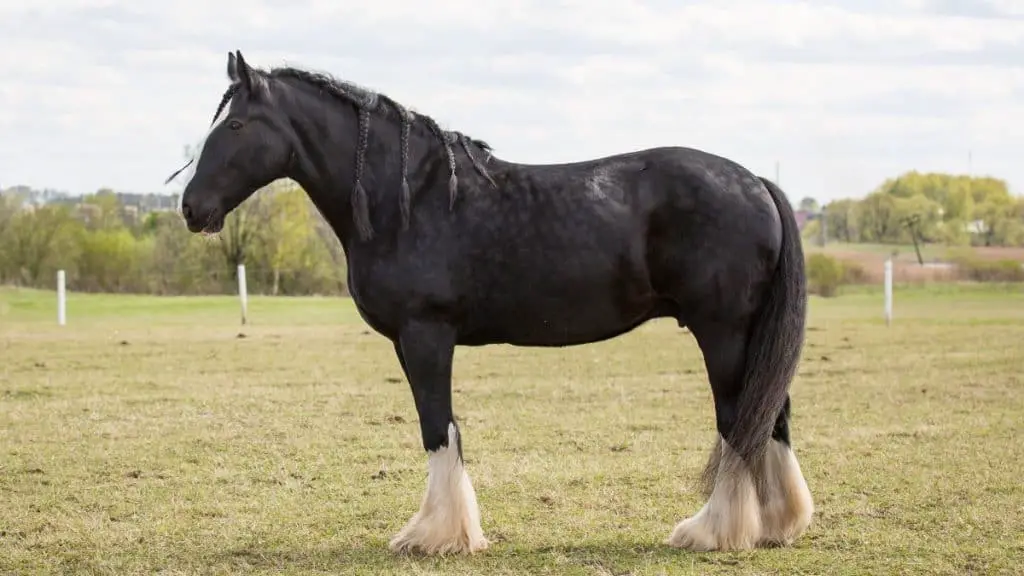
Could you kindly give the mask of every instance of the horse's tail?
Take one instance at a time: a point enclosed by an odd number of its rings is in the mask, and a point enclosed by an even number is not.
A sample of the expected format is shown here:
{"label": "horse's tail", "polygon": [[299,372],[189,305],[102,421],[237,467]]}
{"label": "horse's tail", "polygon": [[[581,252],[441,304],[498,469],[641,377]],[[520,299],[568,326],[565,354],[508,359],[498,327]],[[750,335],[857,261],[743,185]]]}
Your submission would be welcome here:
{"label": "horse's tail", "polygon": [[[784,409],[788,411],[789,386],[796,372],[804,343],[807,302],[807,287],[802,243],[794,212],[784,192],[772,182],[764,178],[760,178],[773,200],[781,220],[782,238],[779,258],[765,299],[752,326],[746,349],[744,379],[737,405],[737,416],[729,443],[741,458],[756,469],[771,437],[775,423]],[[788,433],[784,441],[789,442]]]}

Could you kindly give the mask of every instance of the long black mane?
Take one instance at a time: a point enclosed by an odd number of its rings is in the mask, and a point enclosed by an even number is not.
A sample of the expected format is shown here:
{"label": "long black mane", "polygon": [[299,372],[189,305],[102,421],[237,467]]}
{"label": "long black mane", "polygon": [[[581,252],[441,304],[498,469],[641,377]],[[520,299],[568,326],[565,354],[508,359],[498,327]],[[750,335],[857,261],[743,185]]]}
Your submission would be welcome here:
{"label": "long black mane", "polygon": [[[482,140],[472,138],[458,131],[442,129],[434,119],[427,115],[416,113],[389,97],[351,82],[337,79],[328,74],[289,67],[277,67],[266,71],[251,69],[264,79],[293,80],[307,84],[321,92],[355,107],[358,119],[358,137],[356,149],[354,190],[352,195],[353,213],[359,233],[365,238],[372,237],[373,232],[370,224],[366,194],[361,182],[368,145],[372,115],[387,119],[396,118],[401,122],[401,134],[400,149],[402,174],[400,200],[403,230],[409,228],[411,195],[408,179],[409,135],[413,128],[425,130],[443,147],[450,173],[449,184],[449,209],[454,207],[458,186],[454,145],[458,144],[477,171],[493,185],[494,181],[481,160],[474,155],[472,148],[476,147],[490,158],[491,146]],[[222,100],[222,108],[231,98],[233,88],[229,88]],[[215,118],[221,113],[219,109]]]}

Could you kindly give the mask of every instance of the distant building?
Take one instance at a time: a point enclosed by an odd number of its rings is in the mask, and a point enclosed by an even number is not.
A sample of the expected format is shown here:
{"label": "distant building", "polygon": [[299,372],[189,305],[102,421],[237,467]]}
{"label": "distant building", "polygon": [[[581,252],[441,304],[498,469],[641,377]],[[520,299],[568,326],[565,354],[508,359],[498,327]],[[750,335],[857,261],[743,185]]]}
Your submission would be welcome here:
{"label": "distant building", "polygon": [[[73,195],[60,191],[47,189],[41,190],[35,190],[27,186],[18,186],[0,189],[0,195],[16,198],[18,207],[25,210],[34,210],[45,205],[65,205],[81,212],[78,207],[83,203],[85,195]],[[179,202],[178,194],[137,193],[115,192],[105,188],[98,193],[112,193],[124,209],[126,216],[137,219],[150,212],[163,212],[176,211]]]}

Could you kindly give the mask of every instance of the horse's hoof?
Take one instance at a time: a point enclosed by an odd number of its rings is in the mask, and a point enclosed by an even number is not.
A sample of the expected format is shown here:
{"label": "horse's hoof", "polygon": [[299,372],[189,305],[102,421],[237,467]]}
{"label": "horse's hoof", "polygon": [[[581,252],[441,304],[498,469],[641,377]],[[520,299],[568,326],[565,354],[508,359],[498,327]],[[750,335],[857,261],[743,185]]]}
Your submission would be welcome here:
{"label": "horse's hoof", "polygon": [[469,555],[486,550],[489,546],[488,540],[481,536],[472,539],[468,534],[461,534],[453,538],[432,537],[403,530],[390,541],[389,547],[392,552],[399,554],[420,554],[429,556],[440,555]]}

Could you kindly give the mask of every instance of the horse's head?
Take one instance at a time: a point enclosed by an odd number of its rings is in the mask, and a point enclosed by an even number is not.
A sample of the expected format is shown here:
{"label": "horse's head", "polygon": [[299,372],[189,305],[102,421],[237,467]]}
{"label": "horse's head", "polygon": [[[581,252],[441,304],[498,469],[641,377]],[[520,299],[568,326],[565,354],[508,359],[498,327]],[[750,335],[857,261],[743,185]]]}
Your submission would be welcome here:
{"label": "horse's head", "polygon": [[216,233],[223,227],[225,217],[258,189],[285,176],[292,150],[293,134],[287,117],[276,102],[270,87],[271,80],[259,71],[249,67],[239,51],[228,55],[227,73],[231,83],[220,104],[213,125],[193,162],[193,173],[182,194],[181,211],[189,230],[193,232]]}

